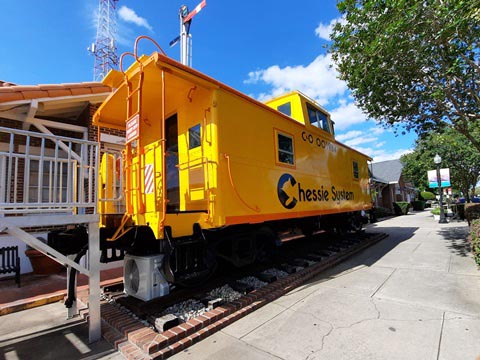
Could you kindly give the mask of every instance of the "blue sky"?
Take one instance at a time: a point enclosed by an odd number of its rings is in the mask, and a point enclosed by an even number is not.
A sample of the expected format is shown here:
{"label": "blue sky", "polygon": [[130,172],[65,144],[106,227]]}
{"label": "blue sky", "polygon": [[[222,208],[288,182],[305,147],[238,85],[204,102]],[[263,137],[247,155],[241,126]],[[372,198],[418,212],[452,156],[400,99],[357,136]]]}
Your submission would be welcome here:
{"label": "blue sky", "polygon": [[[336,0],[307,0],[295,2],[285,0],[269,1],[247,0],[207,0],[207,5],[192,21],[191,31],[193,38],[193,67],[259,100],[263,100],[287,91],[298,89],[316,100],[330,112],[336,124],[337,139],[373,157],[375,161],[395,159],[412,149],[416,135],[412,134],[395,136],[392,130],[384,129],[369,120],[356,108],[345,84],[338,79],[326,49],[330,24],[341,16],[336,8]],[[59,0],[21,1],[0,0],[3,30],[0,34],[0,79],[22,85],[50,84],[92,81],[94,57],[86,50],[96,37],[96,16],[99,0],[63,1]],[[179,46],[169,48],[168,43],[179,34],[178,9],[185,3],[191,10],[202,0],[120,0],[117,4],[117,40],[118,54],[132,50],[136,36],[147,35],[155,39],[172,58],[179,60]],[[141,42],[139,52],[149,54],[156,49],[147,42]]]}

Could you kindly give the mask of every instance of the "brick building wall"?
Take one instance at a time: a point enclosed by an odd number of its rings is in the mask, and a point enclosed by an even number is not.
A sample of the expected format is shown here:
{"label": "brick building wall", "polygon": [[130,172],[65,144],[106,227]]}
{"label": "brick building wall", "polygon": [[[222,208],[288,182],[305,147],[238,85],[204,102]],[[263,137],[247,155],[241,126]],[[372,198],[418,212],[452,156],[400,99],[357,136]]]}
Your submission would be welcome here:
{"label": "brick building wall", "polygon": [[101,133],[116,136],[123,138],[125,138],[126,134],[124,130],[112,129],[110,128],[100,127],[100,129],[96,126],[92,124],[93,120],[93,116],[96,111],[99,107],[99,105],[90,105],[89,119],[88,126],[89,140],[92,141],[98,141],[99,136],[98,131],[99,129]]}

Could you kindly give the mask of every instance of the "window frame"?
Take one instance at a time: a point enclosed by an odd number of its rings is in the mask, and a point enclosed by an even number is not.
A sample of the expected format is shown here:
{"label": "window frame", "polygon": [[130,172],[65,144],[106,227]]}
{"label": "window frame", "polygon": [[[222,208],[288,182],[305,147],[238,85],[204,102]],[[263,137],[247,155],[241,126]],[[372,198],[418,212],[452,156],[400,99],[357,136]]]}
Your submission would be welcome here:
{"label": "window frame", "polygon": [[[329,134],[333,134],[329,119],[329,115],[311,104],[307,102],[306,105],[309,124],[317,129],[321,130]],[[322,119],[322,124],[326,125],[322,127],[321,127],[314,124],[319,124],[319,118],[318,114],[321,114],[324,118],[325,119]],[[315,122],[312,122],[312,120],[310,114],[311,110],[315,112]],[[325,130],[325,126],[328,128],[326,129]]]}
{"label": "window frame", "polygon": [[360,169],[358,160],[352,159],[352,176],[355,181],[359,181],[360,179]]}
{"label": "window frame", "polygon": [[[292,117],[292,105],[291,101],[289,101],[277,106],[277,111],[278,111],[287,116]],[[288,113],[284,112],[285,111],[280,110],[280,108],[285,107],[287,107],[288,105]]]}
{"label": "window frame", "polygon": [[[202,146],[202,140],[201,125],[200,123],[193,126],[188,129],[188,150],[194,150]],[[194,129],[195,129],[198,128],[198,140],[196,137],[192,136]],[[192,147],[192,139],[199,142],[194,142],[195,146]]]}
{"label": "window frame", "polygon": [[[295,149],[295,139],[294,135],[284,131],[278,129],[274,129],[275,153],[275,161],[276,165],[282,166],[290,168],[296,168]],[[291,152],[284,149],[280,149],[280,135],[291,140],[291,144],[292,150]],[[292,159],[292,163],[288,162],[284,162],[280,160],[280,154],[282,153],[290,155]]]}

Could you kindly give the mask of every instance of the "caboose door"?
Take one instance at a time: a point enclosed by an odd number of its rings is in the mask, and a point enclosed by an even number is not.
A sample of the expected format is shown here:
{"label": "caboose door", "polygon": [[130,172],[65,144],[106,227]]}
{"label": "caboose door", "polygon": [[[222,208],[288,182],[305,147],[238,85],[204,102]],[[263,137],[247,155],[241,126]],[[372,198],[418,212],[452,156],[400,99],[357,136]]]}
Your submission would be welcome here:
{"label": "caboose door", "polygon": [[179,163],[178,150],[178,123],[177,114],[174,114],[165,120],[166,137],[166,173],[167,195],[168,202],[167,205],[167,212],[176,212],[180,211],[179,180],[179,171],[178,167]]}

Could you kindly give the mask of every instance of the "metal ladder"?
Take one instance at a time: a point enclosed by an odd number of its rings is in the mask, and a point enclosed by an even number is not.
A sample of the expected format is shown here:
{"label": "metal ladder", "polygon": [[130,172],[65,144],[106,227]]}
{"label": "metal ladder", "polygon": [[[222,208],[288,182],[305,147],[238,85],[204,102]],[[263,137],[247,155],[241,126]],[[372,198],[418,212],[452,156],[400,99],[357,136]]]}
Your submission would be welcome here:
{"label": "metal ladder", "polygon": [[[127,200],[127,212],[129,215],[133,215],[133,204],[136,199],[137,205],[138,213],[145,213],[145,206],[144,191],[142,191],[142,186],[143,182],[142,175],[145,166],[144,161],[144,152],[140,136],[136,140],[137,155],[139,159],[139,163],[137,165],[133,165],[133,160],[134,146],[132,145],[133,141],[126,143],[126,162],[125,166],[127,174],[125,191]],[[136,118],[138,122],[138,132],[140,135],[142,124],[142,119],[141,115],[142,105],[142,95],[144,76],[143,65],[139,60],[139,70],[138,74],[139,78],[137,87],[133,88],[134,84],[130,81],[125,73],[125,80],[128,92],[127,97],[127,122],[132,120]],[[133,174],[136,174],[136,186],[133,188],[132,181]],[[136,97],[136,108],[135,105],[135,95]]]}

